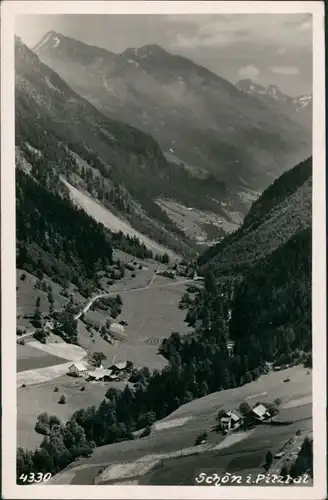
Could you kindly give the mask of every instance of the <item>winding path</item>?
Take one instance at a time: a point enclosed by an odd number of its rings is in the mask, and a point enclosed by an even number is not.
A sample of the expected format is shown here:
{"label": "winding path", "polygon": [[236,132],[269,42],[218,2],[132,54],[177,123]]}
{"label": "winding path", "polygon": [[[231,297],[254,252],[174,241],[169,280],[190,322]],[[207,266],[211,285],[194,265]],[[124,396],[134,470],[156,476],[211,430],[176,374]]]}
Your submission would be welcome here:
{"label": "winding path", "polygon": [[78,320],[83,314],[87,313],[90,308],[95,301],[103,298],[115,295],[123,295],[127,293],[131,293],[155,288],[163,288],[175,286],[183,284],[194,281],[193,279],[188,279],[165,284],[157,285],[153,285],[154,280],[156,276],[156,274],[147,286],[143,287],[140,287],[107,293],[97,295],[91,299],[89,301],[86,305],[73,319]]}

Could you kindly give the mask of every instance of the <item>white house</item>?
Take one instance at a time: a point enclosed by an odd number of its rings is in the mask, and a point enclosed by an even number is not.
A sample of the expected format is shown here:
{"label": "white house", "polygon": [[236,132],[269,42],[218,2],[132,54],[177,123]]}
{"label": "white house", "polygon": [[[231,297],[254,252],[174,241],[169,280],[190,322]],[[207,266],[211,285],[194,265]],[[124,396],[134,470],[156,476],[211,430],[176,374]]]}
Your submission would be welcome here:
{"label": "white house", "polygon": [[125,332],[124,327],[123,325],[116,323],[112,323],[109,328],[109,334],[115,337],[115,335],[120,335],[118,336],[124,335]]}
{"label": "white house", "polygon": [[55,326],[53,321],[48,321],[50,320],[46,321],[45,325],[44,326],[45,329],[53,330]]}
{"label": "white house", "polygon": [[253,407],[251,411],[252,417],[257,420],[265,420],[265,419],[270,417],[270,413],[266,407],[262,404],[258,404]]}
{"label": "white house", "polygon": [[229,410],[221,417],[220,422],[221,427],[226,430],[235,429],[241,425],[243,419],[241,415],[235,410]]}
{"label": "white house", "polygon": [[72,375],[78,376],[82,376],[86,375],[88,371],[86,366],[82,363],[80,362],[76,362],[69,367],[69,373]]}

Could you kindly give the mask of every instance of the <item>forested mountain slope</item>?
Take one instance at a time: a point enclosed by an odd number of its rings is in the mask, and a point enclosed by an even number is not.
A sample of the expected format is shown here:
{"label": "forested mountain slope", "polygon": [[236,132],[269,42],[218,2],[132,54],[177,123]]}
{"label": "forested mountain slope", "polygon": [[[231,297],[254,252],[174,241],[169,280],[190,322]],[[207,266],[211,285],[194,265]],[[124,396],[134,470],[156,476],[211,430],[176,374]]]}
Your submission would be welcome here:
{"label": "forested mountain slope", "polygon": [[201,266],[210,262],[218,272],[222,272],[251,265],[268,255],[285,243],[296,234],[311,227],[312,215],[312,157],[283,174],[270,186],[265,190],[258,200],[254,202],[241,227],[218,244],[209,248],[199,259]]}

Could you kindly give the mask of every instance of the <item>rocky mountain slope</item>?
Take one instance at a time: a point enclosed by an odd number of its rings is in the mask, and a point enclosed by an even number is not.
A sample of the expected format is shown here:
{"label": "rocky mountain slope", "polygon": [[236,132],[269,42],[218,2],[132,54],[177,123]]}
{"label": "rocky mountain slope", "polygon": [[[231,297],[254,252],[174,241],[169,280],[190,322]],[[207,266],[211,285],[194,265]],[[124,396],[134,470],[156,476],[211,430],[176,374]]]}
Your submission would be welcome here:
{"label": "rocky mountain slope", "polygon": [[219,76],[183,57],[169,53],[157,45],[149,45],[139,48],[130,48],[118,55],[97,47],[93,47],[55,32],[48,32],[34,49],[41,59],[56,71],[75,90],[86,98],[107,116],[121,120],[152,134],[168,157],[177,164],[177,168],[186,169],[199,178],[207,172],[238,192],[249,189],[262,189],[268,185],[291,164],[295,164],[309,155],[311,139],[303,127],[266,103],[240,90]]}
{"label": "rocky mountain slope", "polygon": [[[58,191],[62,189],[61,176],[87,193],[117,215],[126,219],[137,229],[163,244],[178,251],[189,252],[191,244],[155,201],[159,196],[168,197],[205,209],[220,210],[220,206],[213,199],[214,195],[229,196],[224,184],[208,177],[201,180],[195,179],[186,170],[178,169],[166,160],[158,144],[151,136],[132,127],[104,116],[91,104],[76,93],[50,68],[41,62],[38,57],[17,39],[16,44],[16,147],[18,164],[28,172],[32,169],[34,177],[45,186]],[[199,197],[200,188],[204,196]]]}
{"label": "rocky mountain slope", "polygon": [[256,83],[249,79],[245,79],[239,81],[236,85],[238,89],[246,93],[259,99],[264,103],[276,109],[306,127],[312,133],[312,95],[310,94],[293,97],[287,95],[281,92],[279,88],[275,85],[270,85],[265,87]]}

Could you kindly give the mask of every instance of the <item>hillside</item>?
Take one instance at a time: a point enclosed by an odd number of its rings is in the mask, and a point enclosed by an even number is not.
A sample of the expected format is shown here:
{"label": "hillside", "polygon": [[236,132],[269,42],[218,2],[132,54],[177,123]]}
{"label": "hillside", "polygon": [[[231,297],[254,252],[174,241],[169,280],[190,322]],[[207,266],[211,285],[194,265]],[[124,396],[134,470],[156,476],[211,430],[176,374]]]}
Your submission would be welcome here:
{"label": "hillside", "polygon": [[312,214],[312,157],[283,174],[271,186],[265,190],[258,200],[254,202],[241,227],[218,244],[209,248],[200,258],[200,264],[204,265],[210,262],[217,272],[246,267],[255,263],[273,252],[299,232],[311,228]]}
{"label": "hillside", "polygon": [[68,84],[92,103],[107,116],[122,120],[151,134],[156,138],[167,157],[176,164],[176,168],[187,170],[199,178],[208,172],[234,192],[234,207],[247,212],[248,206],[237,196],[247,188],[262,189],[266,187],[291,164],[296,164],[309,154],[312,136],[305,128],[263,101],[249,95],[219,76],[183,57],[169,53],[157,45],[149,45],[139,48],[129,48],[119,55],[89,45],[54,32],[49,32],[34,48],[39,57],[59,74]]}
{"label": "hillside", "polygon": [[[193,252],[192,245],[185,236],[182,230],[177,227],[155,201],[160,196],[169,196],[187,204],[197,204],[200,208],[217,210],[218,205],[210,198],[216,193],[225,192],[224,185],[211,179],[197,180],[185,171],[177,170],[164,157],[158,144],[151,136],[125,124],[105,117],[87,101],[74,92],[55,72],[44,64],[20,41],[16,38],[16,151],[18,164],[27,172],[33,171],[33,176],[46,187],[57,192],[62,191],[62,177],[82,191],[103,204],[105,208],[131,223],[133,227],[161,244],[178,252],[189,254]],[[207,185],[207,196],[199,197],[199,188]]]}

